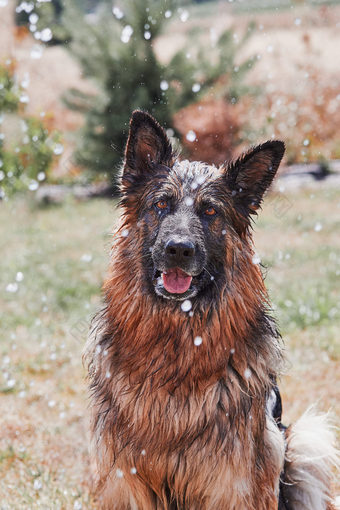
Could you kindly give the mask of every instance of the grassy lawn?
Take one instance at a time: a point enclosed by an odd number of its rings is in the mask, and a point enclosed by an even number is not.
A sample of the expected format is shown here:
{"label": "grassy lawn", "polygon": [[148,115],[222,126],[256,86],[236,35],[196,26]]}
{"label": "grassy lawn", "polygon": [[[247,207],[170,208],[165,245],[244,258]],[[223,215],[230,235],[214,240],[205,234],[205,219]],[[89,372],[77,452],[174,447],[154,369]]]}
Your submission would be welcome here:
{"label": "grassy lawn", "polygon": [[[236,13],[252,13],[264,11],[274,11],[286,9],[291,9],[297,7],[298,3],[291,0],[229,0],[230,5],[228,6]],[[212,0],[212,1],[195,4],[188,7],[191,14],[198,17],[201,17],[212,12],[212,10],[216,10],[221,6],[221,2],[218,0]],[[340,2],[339,0],[308,0],[303,3],[310,7],[317,7],[331,5],[338,5]]]}
{"label": "grassy lawn", "polygon": [[[1,509],[94,509],[89,492],[90,468],[87,452],[86,421],[87,398],[81,356],[90,317],[100,304],[100,288],[109,257],[110,233],[116,214],[113,202],[98,200],[82,203],[67,202],[63,206],[37,210],[27,199],[0,204],[1,239],[0,308],[1,318],[0,325],[0,487]],[[316,402],[321,410],[332,409],[339,423],[340,415],[339,390],[340,316],[339,278],[340,274],[340,202],[338,190],[321,190],[312,194],[308,192],[285,195],[287,208],[278,207],[278,196],[269,197],[255,229],[255,239],[257,251],[266,267],[266,280],[286,344],[287,354],[287,373],[281,381],[285,422],[296,418],[311,404]]]}

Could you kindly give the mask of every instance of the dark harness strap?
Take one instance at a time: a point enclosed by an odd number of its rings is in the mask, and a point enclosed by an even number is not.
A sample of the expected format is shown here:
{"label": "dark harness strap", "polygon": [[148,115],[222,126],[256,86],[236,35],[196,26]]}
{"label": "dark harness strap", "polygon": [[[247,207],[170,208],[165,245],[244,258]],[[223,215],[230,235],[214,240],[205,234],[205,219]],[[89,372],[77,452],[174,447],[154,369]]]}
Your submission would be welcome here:
{"label": "dark harness strap", "polygon": [[[271,413],[279,429],[284,436],[285,437],[286,426],[282,424],[282,401],[279,389],[277,385],[275,384],[272,389],[272,391],[268,399],[268,403],[267,407],[269,407],[268,411]],[[284,480],[284,472],[282,472],[280,480],[279,491],[279,495],[278,510],[293,510],[288,500],[285,495],[286,484]]]}

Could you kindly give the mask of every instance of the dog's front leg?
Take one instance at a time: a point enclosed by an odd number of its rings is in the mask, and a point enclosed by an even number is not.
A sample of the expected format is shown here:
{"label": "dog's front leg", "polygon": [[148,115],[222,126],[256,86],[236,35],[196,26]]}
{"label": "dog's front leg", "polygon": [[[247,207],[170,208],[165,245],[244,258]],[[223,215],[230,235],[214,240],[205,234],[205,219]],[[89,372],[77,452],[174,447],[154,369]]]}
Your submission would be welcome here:
{"label": "dog's front leg", "polygon": [[99,509],[104,510],[165,510],[165,506],[161,504],[155,493],[142,482],[138,478],[135,474],[130,475],[126,474],[122,477],[122,473],[119,469],[109,476],[98,492]]}

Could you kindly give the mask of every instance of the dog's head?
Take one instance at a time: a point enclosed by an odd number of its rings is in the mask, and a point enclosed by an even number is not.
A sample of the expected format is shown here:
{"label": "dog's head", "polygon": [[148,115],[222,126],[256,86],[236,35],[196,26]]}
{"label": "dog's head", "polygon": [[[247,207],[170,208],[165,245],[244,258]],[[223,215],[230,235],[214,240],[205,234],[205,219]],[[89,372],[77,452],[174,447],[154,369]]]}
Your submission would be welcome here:
{"label": "dog's head", "polygon": [[252,149],[235,161],[219,168],[199,162],[178,161],[165,132],[152,116],[144,112],[135,111],[132,116],[122,177],[122,202],[127,220],[138,238],[134,244],[144,275],[144,280],[150,292],[162,298],[180,301],[195,297],[206,296],[214,289],[218,289],[228,281],[228,271],[243,271],[251,254],[249,229],[252,214],[256,213],[261,203],[264,193],[273,180],[284,152],[284,144],[280,141],[269,141]]}

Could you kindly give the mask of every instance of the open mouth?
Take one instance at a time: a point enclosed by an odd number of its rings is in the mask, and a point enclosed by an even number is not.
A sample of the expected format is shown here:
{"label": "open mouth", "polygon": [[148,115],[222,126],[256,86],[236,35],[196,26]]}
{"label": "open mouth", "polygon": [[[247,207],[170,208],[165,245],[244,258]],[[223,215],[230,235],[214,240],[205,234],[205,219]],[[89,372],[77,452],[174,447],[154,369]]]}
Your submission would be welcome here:
{"label": "open mouth", "polygon": [[154,281],[153,281],[156,293],[161,296],[168,299],[183,300],[187,299],[196,295],[198,291],[198,287],[197,285],[199,276],[195,278],[178,267],[174,267],[161,271],[156,270],[154,274]]}
{"label": "open mouth", "polygon": [[161,274],[164,287],[169,294],[182,294],[188,291],[192,281],[192,276],[186,273],[177,267],[166,270]]}

